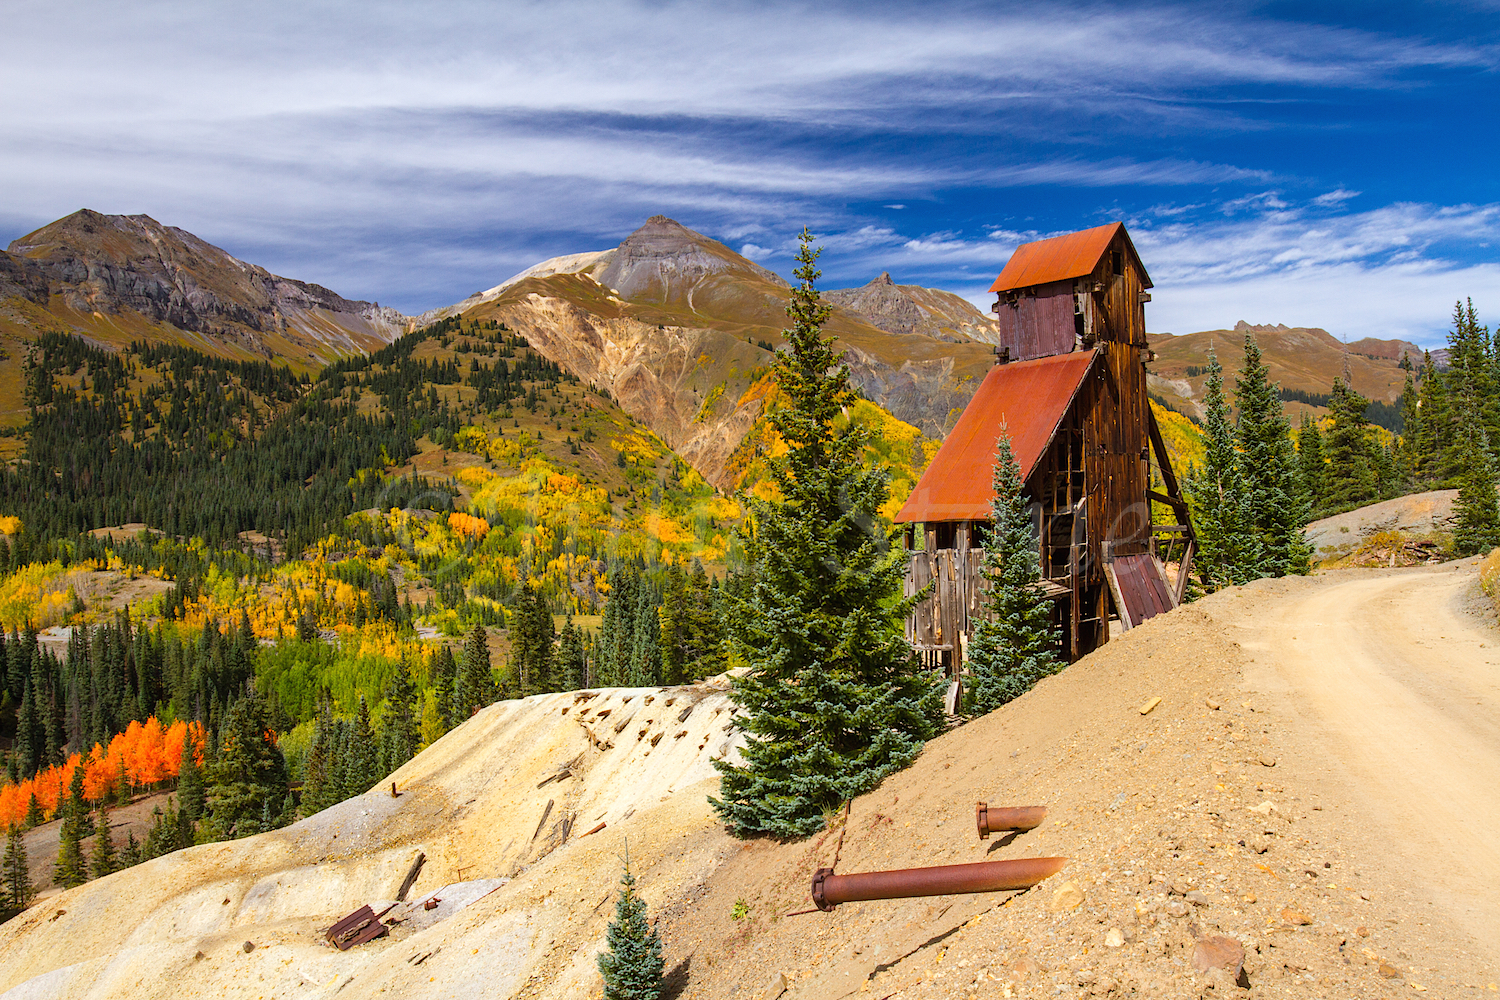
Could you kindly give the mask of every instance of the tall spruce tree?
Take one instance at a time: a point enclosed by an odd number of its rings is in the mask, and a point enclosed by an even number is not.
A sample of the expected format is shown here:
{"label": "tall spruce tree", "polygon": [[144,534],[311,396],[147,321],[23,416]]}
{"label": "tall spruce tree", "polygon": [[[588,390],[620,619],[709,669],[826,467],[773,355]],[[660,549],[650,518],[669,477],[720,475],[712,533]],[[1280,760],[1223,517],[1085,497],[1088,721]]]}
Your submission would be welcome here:
{"label": "tall spruce tree", "polygon": [[1472,303],[1456,302],[1449,339],[1449,395],[1454,431],[1450,464],[1458,478],[1459,492],[1455,507],[1455,547],[1461,555],[1487,551],[1500,542],[1500,507],[1497,503],[1496,482],[1489,427],[1493,420],[1493,391],[1491,345],[1488,329],[1480,324]]}
{"label": "tall spruce tree", "polygon": [[607,950],[598,955],[596,961],[604,982],[603,1000],[659,1000],[664,990],[662,942],[656,929],[647,919],[647,906],[635,890],[635,880],[630,870],[627,855],[614,917],[606,931]]}
{"label": "tall spruce tree", "polygon": [[735,678],[733,691],[748,738],[741,765],[714,761],[723,776],[720,798],[710,801],[735,836],[805,837],[822,827],[839,806],[911,763],[941,725],[941,689],[933,677],[922,672],[901,627],[916,598],[900,598],[905,566],[877,515],[890,490],[885,468],[861,462],[864,434],[852,421],[838,425],[841,409],[854,403],[848,372],[821,331],[830,313],[816,290],[818,252],[804,229],[788,314],[794,322],[772,368],[785,406],[772,410],[770,419],[789,449],[770,463],[780,500],[750,500],[750,529],[744,546],[754,580],[748,594],[733,601],[731,627],[749,670]]}
{"label": "tall spruce tree", "polygon": [[108,818],[104,807],[101,803],[98,811],[95,842],[90,861],[90,870],[93,878],[101,878],[117,870],[117,858],[110,831]]}
{"label": "tall spruce tree", "polygon": [[351,793],[359,794],[370,789],[383,775],[379,773],[378,760],[378,750],[375,734],[371,724],[369,707],[362,693],[358,698],[358,705],[348,743],[346,767],[346,786]]}
{"label": "tall spruce tree", "polygon": [[1238,406],[1237,437],[1240,477],[1250,515],[1249,528],[1255,533],[1260,556],[1252,576],[1275,577],[1309,572],[1309,553],[1304,533],[1309,511],[1297,482],[1296,454],[1280,397],[1280,388],[1269,381],[1269,373],[1253,335],[1247,332],[1244,343],[1244,364],[1236,380],[1236,398]]}
{"label": "tall spruce tree", "polygon": [[1258,536],[1253,530],[1253,515],[1243,482],[1235,438],[1229,419],[1229,407],[1223,393],[1222,367],[1211,347],[1208,360],[1204,408],[1205,463],[1202,469],[1193,469],[1188,477],[1188,495],[1194,507],[1199,552],[1197,563],[1200,575],[1211,588],[1242,584],[1257,577],[1261,556]]}
{"label": "tall spruce tree", "polygon": [[1057,654],[1058,632],[1053,626],[1050,603],[1040,588],[1040,564],[1038,544],[1008,431],[1001,429],[992,477],[991,522],[984,539],[984,577],[988,585],[985,611],[977,622],[967,658],[973,677],[971,708],[976,713],[987,713],[1025,693],[1041,678],[1063,669]]}
{"label": "tall spruce tree", "polygon": [[[210,784],[207,796],[210,832],[214,839],[224,840],[261,832],[261,818],[268,808],[278,817],[288,791],[288,778],[285,760],[271,726],[270,714],[264,699],[252,686],[247,694],[236,701],[226,717],[220,734],[217,760],[209,768]],[[175,816],[171,825],[176,830]]]}
{"label": "tall spruce tree", "polygon": [[457,717],[456,702],[454,695],[457,677],[457,666],[451,650],[447,645],[443,645],[432,657],[430,669],[432,680],[434,697],[441,715],[442,729],[446,732],[463,720]]}
{"label": "tall spruce tree", "polygon": [[190,819],[195,822],[203,817],[206,799],[206,789],[202,764],[198,759],[197,742],[194,738],[193,731],[190,726],[184,733],[178,784],[178,796],[181,807],[186,810]]}
{"label": "tall spruce tree", "polygon": [[1378,497],[1375,448],[1370,439],[1365,412],[1369,404],[1368,400],[1350,388],[1343,378],[1335,378],[1329,404],[1333,422],[1325,443],[1325,451],[1329,460],[1328,506],[1333,509],[1347,509],[1372,502]]}
{"label": "tall spruce tree", "polygon": [[59,829],[59,849],[54,871],[54,883],[66,889],[81,885],[88,880],[88,871],[82,847],[82,837],[79,820],[74,810],[63,807],[62,811],[64,817]]}
{"label": "tall spruce tree", "polygon": [[559,658],[564,690],[580,690],[586,685],[586,658],[582,632],[575,624],[571,610],[568,614],[560,637]]}
{"label": "tall spruce tree", "polygon": [[35,894],[35,887],[31,881],[26,848],[20,829],[14,825],[8,827],[6,849],[0,863],[0,876],[3,880],[3,907],[6,919],[24,910],[31,902]]}
{"label": "tall spruce tree", "polygon": [[1325,501],[1327,478],[1327,465],[1323,447],[1323,438],[1316,422],[1304,410],[1297,438],[1298,472],[1300,487],[1311,518],[1318,517]]}
{"label": "tall spruce tree", "polygon": [[459,723],[466,720],[477,710],[494,702],[498,694],[491,667],[487,632],[484,625],[476,623],[471,629],[466,640],[454,694],[455,715]]}

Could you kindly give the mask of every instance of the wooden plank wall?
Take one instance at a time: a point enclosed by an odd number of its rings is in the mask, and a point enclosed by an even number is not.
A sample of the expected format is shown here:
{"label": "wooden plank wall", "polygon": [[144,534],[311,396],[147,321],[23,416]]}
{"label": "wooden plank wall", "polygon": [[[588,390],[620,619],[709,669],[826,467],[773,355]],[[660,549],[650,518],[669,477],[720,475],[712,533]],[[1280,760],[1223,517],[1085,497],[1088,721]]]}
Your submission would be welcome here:
{"label": "wooden plank wall", "polygon": [[906,638],[920,651],[953,650],[961,653],[960,632],[969,640],[984,597],[984,580],[982,574],[984,551],[981,547],[960,550],[944,549],[935,552],[911,551],[903,591],[905,597],[913,596],[931,581],[937,581],[933,593],[926,599],[918,603],[906,624]]}
{"label": "wooden plank wall", "polygon": [[1075,338],[1073,280],[1038,285],[1032,294],[1023,292],[1012,302],[1002,301],[996,315],[999,328],[998,345],[1010,351],[1010,361],[1020,361],[1068,353],[1075,347]]}

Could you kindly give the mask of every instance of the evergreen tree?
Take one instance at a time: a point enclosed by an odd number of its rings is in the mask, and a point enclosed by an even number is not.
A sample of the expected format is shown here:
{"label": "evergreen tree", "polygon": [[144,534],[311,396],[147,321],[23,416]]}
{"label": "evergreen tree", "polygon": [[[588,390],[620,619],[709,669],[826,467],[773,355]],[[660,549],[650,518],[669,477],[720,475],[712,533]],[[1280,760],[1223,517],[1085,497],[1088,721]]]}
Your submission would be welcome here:
{"label": "evergreen tree", "polygon": [[142,862],[145,858],[142,846],[135,838],[133,832],[128,832],[126,845],[121,849],[119,856],[119,866],[121,870],[131,867]]}
{"label": "evergreen tree", "polygon": [[54,883],[66,889],[81,885],[89,879],[82,848],[82,839],[77,818],[66,810],[61,824],[59,850],[54,871]]}
{"label": "evergreen tree", "polygon": [[325,700],[320,703],[318,718],[315,725],[306,760],[302,804],[302,813],[309,816],[335,803],[330,794],[330,779],[336,740],[330,704]]}
{"label": "evergreen tree", "polygon": [[23,686],[23,694],[17,718],[17,734],[16,739],[20,773],[25,778],[33,777],[42,766],[45,752],[45,738],[36,702],[36,694],[32,686],[31,678],[27,676]]}
{"label": "evergreen tree", "polygon": [[3,870],[3,908],[6,914],[6,919],[24,910],[31,902],[35,894],[35,888],[31,882],[25,843],[18,828],[13,825],[8,828],[6,849],[0,865]]}
{"label": "evergreen tree", "polygon": [[905,563],[877,516],[889,493],[887,470],[862,461],[864,434],[852,421],[836,428],[835,419],[854,400],[848,372],[821,331],[831,311],[819,298],[812,236],[804,229],[789,313],[794,327],[785,332],[789,350],[777,352],[773,373],[787,405],[773,410],[770,419],[789,449],[770,463],[781,500],[752,499],[746,550],[754,580],[749,596],[736,601],[731,613],[736,642],[749,669],[735,680],[733,694],[749,737],[740,766],[718,760],[722,798],[710,801],[735,835],[805,836],[819,829],[842,803],[877,786],[886,776],[910,764],[941,725],[941,689],[933,677],[922,672],[902,629],[916,599],[900,599]]}
{"label": "evergreen tree", "polygon": [[1297,438],[1298,468],[1300,487],[1311,518],[1319,517],[1325,501],[1327,489],[1327,465],[1323,447],[1323,438],[1316,422],[1304,411]]}
{"label": "evergreen tree", "polygon": [[203,768],[198,759],[196,742],[190,727],[184,734],[178,785],[178,796],[181,807],[195,823],[203,817],[205,807],[206,795]]}
{"label": "evergreen tree", "polygon": [[564,690],[582,690],[586,684],[586,658],[582,632],[575,624],[570,610],[567,616],[560,638],[559,658]]}
{"label": "evergreen tree", "polygon": [[288,789],[286,763],[271,726],[268,709],[263,699],[253,687],[229,709],[220,734],[217,759],[209,769],[210,784],[207,799],[211,837],[217,840],[230,839],[259,831],[259,821],[268,801],[278,816]]}
{"label": "evergreen tree", "polygon": [[383,775],[378,772],[377,758],[378,751],[366,700],[361,693],[358,702],[358,707],[348,745],[347,774],[347,787],[352,794],[359,794],[371,788]]}
{"label": "evergreen tree", "polygon": [[451,729],[463,720],[457,716],[454,693],[457,671],[457,667],[451,649],[445,644],[433,655],[430,670],[435,700],[442,717],[442,727],[445,732]]}
{"label": "evergreen tree", "polygon": [[679,563],[674,562],[668,570],[665,591],[659,614],[659,625],[661,658],[660,675],[662,683],[672,685],[685,683],[688,679],[687,673],[689,596],[688,580]]}
{"label": "evergreen tree", "polygon": [[659,1000],[664,990],[662,942],[656,928],[648,922],[646,904],[635,891],[635,880],[630,870],[627,857],[613,919],[606,931],[607,950],[597,955],[597,963],[604,982],[603,1000]]}
{"label": "evergreen tree", "polygon": [[1456,303],[1449,339],[1449,397],[1454,420],[1453,463],[1460,484],[1456,505],[1455,547],[1460,554],[1484,553],[1500,542],[1500,506],[1497,502],[1495,472],[1488,427],[1493,421],[1493,392],[1491,346],[1488,329],[1480,325],[1471,301]]}
{"label": "evergreen tree", "polygon": [[1416,429],[1412,434],[1412,459],[1414,474],[1418,482],[1429,484],[1439,482],[1445,478],[1442,466],[1442,456],[1445,450],[1448,436],[1448,412],[1446,388],[1430,351],[1424,351],[1423,363],[1417,385],[1417,401],[1415,407],[1418,418]]}
{"label": "evergreen tree", "polygon": [[660,642],[660,600],[655,587],[649,580],[642,580],[637,592],[637,602],[633,617],[633,642],[630,652],[626,685],[634,687],[659,685],[662,658]]}
{"label": "evergreen tree", "polygon": [[1222,367],[1211,348],[1208,359],[1204,409],[1205,464],[1201,470],[1193,469],[1188,478],[1188,493],[1194,505],[1199,553],[1197,563],[1200,575],[1211,588],[1242,584],[1256,577],[1261,558],[1257,536],[1252,529],[1253,516],[1243,483],[1234,437],[1229,421],[1229,408],[1223,393]]}
{"label": "evergreen tree", "polygon": [[1404,373],[1404,385],[1400,401],[1402,416],[1402,432],[1397,441],[1395,458],[1402,493],[1409,491],[1417,478],[1419,457],[1415,445],[1422,435],[1422,415],[1414,380],[1414,367],[1408,353],[1403,352],[1400,365]]}
{"label": "evergreen tree", "polygon": [[475,623],[466,639],[462,661],[454,695],[455,713],[458,723],[467,720],[477,710],[494,702],[498,696],[491,666],[487,632],[484,625]]}
{"label": "evergreen tree", "polygon": [[97,832],[90,863],[91,875],[96,878],[104,877],[117,869],[116,853],[110,832],[108,817],[102,804],[98,810],[96,825]]}
{"label": "evergreen tree", "polygon": [[418,717],[420,697],[413,679],[409,662],[403,657],[386,692],[385,711],[381,728],[381,757],[380,775],[388,775],[412,758],[420,741],[420,721]]}
{"label": "evergreen tree", "polygon": [[1246,333],[1244,345],[1244,364],[1236,380],[1236,397],[1239,409],[1237,436],[1240,477],[1250,514],[1249,528],[1257,535],[1259,562],[1247,576],[1274,577],[1308,572],[1308,551],[1304,534],[1309,512],[1297,483],[1296,456],[1278,386],[1269,382],[1269,372],[1252,334]]}
{"label": "evergreen tree", "polygon": [[1372,502],[1378,497],[1374,449],[1370,440],[1365,412],[1369,401],[1350,388],[1342,378],[1335,378],[1329,405],[1333,420],[1325,450],[1329,460],[1328,505],[1334,509],[1347,509]]}
{"label": "evergreen tree", "polygon": [[1059,636],[1052,624],[1051,604],[1040,589],[1040,563],[1037,539],[1008,432],[1001,429],[992,477],[991,521],[984,540],[985,553],[983,574],[988,586],[986,608],[975,627],[973,641],[969,644],[968,660],[973,676],[971,709],[978,714],[987,713],[1027,692],[1040,678],[1059,671],[1063,665],[1056,655]]}
{"label": "evergreen tree", "polygon": [[44,812],[34,792],[29,797],[28,806],[24,821],[25,828],[34,828],[46,821]]}

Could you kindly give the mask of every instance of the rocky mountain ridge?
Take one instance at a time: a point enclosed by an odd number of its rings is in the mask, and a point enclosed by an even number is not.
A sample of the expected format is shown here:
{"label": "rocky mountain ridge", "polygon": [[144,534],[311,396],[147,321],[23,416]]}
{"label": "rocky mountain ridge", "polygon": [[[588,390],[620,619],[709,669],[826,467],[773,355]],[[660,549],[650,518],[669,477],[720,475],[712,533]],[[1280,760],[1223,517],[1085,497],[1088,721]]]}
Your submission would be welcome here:
{"label": "rocky mountain ridge", "polygon": [[[770,349],[781,342],[790,290],[785,280],[720,243],[663,216],[654,216],[613,250],[556,257],[461,303],[429,315],[461,313],[474,319],[496,319],[522,334],[538,350],[589,383],[608,390],[627,413],[646,424],[713,483],[728,487],[730,459],[761,414],[764,393],[755,388],[771,363]],[[826,293],[835,308],[826,329],[846,355],[855,387],[872,401],[931,436],[942,436],[952,425],[994,360],[991,346],[961,335],[966,327],[983,333],[983,317],[958,295],[891,283],[850,297],[853,310]]]}
{"label": "rocky mountain ridge", "polygon": [[146,215],[105,215],[86,208],[13,241],[0,257],[0,294],[13,324],[75,331],[108,343],[161,339],[180,340],[211,353],[287,360],[314,368],[343,355],[381,347],[409,328],[408,317],[376,303],[349,300],[322,286],[280,276],[246,262],[178,227],[165,226]]}

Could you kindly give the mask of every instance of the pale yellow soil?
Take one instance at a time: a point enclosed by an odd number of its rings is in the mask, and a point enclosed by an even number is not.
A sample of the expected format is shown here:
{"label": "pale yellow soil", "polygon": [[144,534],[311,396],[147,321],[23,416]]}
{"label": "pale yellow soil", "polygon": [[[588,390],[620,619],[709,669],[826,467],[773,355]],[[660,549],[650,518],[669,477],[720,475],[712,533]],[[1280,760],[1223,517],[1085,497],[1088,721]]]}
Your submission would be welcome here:
{"label": "pale yellow soil", "polygon": [[[708,759],[733,750],[725,696],[711,691],[615,691],[578,704],[565,694],[491,706],[397,773],[401,799],[379,788],[281,832],[183,852],[69,892],[0,927],[0,984],[14,997],[493,997],[599,997],[595,967],[625,846],[665,941],[673,996],[685,998],[992,997],[1454,997],[1490,995],[1500,961],[1491,888],[1500,883],[1495,838],[1496,634],[1487,604],[1473,599],[1474,563],[1399,570],[1353,570],[1233,588],[1133,629],[1009,706],[936,739],[913,766],[852,804],[846,824],[802,843],[738,842],[724,835],[704,800],[716,783]],[[1056,854],[1073,859],[1061,874],[1026,892],[853,903],[808,914],[812,871],[833,863],[842,872]],[[320,929],[366,901],[384,907],[418,848],[429,857],[410,899],[453,898],[431,926],[399,925],[390,937],[341,954],[320,941]],[[995,804],[1045,804],[1052,810],[1041,828],[1007,839],[977,840],[972,814],[979,799]],[[1221,933],[1244,944],[1247,988],[1192,968],[1196,940]],[[536,786],[565,761],[577,761],[573,778]]]}

